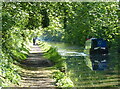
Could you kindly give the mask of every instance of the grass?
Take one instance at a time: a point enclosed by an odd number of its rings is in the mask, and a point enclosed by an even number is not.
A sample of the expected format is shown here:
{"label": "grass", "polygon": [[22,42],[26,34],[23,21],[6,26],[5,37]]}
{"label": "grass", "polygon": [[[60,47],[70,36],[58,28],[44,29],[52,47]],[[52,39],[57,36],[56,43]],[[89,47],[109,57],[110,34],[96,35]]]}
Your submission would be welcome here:
{"label": "grass", "polygon": [[66,67],[67,69],[66,64],[65,59],[66,61],[66,59],[62,57],[61,56],[57,51],[57,49],[52,47],[45,43],[41,43],[41,41],[39,44],[42,49],[44,52],[44,56],[47,60],[48,59],[54,63],[53,69],[54,68],[58,70],[60,71],[53,72],[53,77],[56,81],[57,88],[58,87],[73,87],[74,86],[72,81],[71,81],[70,77],[66,76]]}

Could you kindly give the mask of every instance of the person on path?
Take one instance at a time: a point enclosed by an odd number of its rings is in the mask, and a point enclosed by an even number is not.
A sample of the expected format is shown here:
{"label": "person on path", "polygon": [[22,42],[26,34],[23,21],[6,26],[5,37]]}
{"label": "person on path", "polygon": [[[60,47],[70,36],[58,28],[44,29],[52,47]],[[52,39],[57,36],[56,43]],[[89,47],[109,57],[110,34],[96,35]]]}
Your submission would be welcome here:
{"label": "person on path", "polygon": [[37,37],[34,37],[33,40],[33,45],[36,45],[36,41]]}

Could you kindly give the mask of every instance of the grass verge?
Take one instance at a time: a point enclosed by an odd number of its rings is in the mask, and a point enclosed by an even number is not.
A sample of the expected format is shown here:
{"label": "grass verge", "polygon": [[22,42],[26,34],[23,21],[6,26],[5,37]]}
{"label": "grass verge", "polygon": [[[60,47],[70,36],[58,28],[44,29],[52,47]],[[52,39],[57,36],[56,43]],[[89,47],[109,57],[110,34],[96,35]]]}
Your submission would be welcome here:
{"label": "grass verge", "polygon": [[61,87],[74,87],[74,85],[70,78],[70,76],[69,78],[66,74],[66,69],[67,69],[65,60],[67,59],[62,57],[61,56],[57,51],[57,48],[54,48],[47,44],[48,43],[43,42],[39,42],[40,47],[41,47],[44,52],[44,57],[52,62],[53,62],[54,66],[53,67],[58,70],[57,72],[53,72],[53,77],[56,81],[56,86]]}

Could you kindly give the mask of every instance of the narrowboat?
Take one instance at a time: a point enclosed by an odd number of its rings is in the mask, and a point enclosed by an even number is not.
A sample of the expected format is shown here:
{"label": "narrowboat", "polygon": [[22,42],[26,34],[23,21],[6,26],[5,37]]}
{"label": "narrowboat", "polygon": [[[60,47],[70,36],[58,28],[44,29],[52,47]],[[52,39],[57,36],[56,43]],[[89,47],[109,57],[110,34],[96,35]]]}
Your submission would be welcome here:
{"label": "narrowboat", "polygon": [[90,38],[92,39],[88,39],[86,42],[85,47],[85,51],[83,51],[87,54],[89,54],[89,60],[87,57],[86,63],[89,68],[90,66],[90,69],[95,70],[105,70],[107,68],[108,54],[108,50],[107,41],[101,38]]}

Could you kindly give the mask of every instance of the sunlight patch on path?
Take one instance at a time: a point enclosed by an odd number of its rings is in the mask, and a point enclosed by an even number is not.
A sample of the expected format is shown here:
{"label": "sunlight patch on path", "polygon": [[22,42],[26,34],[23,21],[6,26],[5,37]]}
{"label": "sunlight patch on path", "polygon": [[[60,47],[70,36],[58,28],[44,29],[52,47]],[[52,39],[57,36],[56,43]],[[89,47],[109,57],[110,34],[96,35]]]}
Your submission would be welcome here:
{"label": "sunlight patch on path", "polygon": [[[54,89],[55,87],[55,81],[56,80],[52,79],[52,73],[57,70],[52,69],[48,69],[51,67],[49,66],[52,66],[51,62],[49,60],[45,59],[42,57],[43,51],[42,52],[38,45],[33,45],[32,47],[31,45],[30,51],[31,49],[29,56],[28,54],[28,58],[24,61],[23,62],[22,64],[25,68],[22,69],[21,72],[22,79],[20,83],[20,87],[52,87]],[[32,69],[29,69],[30,68]]]}

